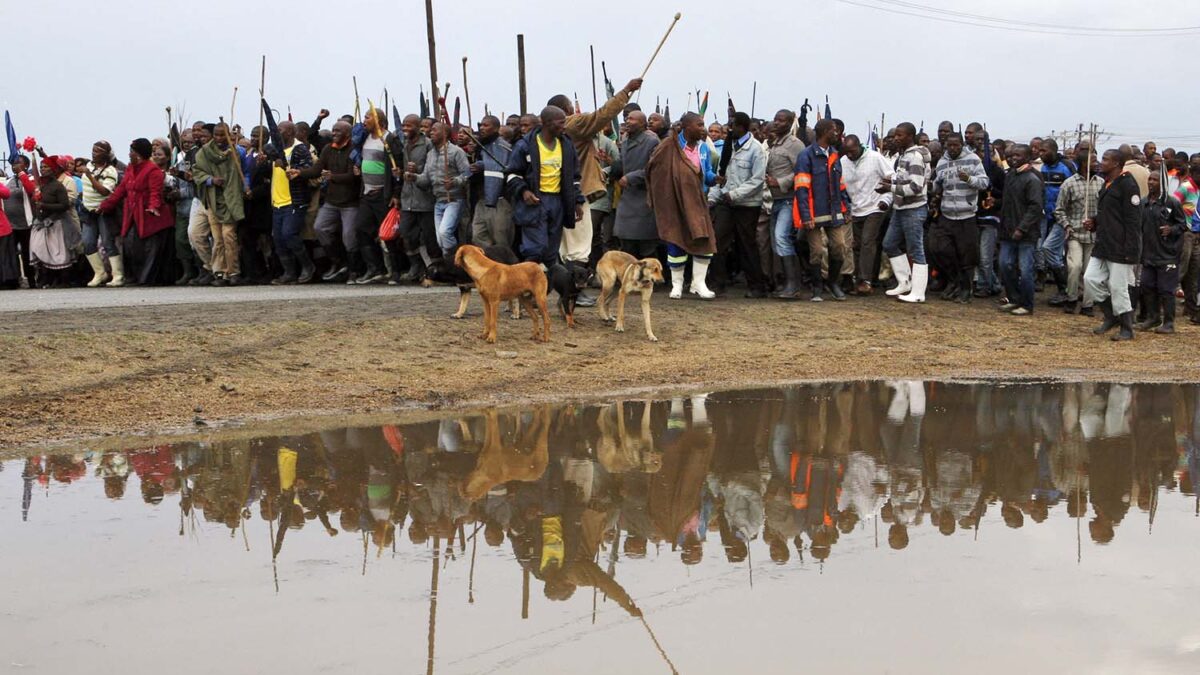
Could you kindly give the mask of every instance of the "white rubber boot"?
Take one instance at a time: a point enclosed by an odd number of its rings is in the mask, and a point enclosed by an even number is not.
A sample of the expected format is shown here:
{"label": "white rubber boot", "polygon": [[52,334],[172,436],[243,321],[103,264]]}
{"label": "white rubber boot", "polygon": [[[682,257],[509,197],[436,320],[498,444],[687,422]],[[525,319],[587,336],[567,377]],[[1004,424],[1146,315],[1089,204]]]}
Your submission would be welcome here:
{"label": "white rubber boot", "polygon": [[888,259],[894,276],[897,281],[897,287],[886,291],[886,295],[894,297],[906,294],[911,290],[911,268],[906,255],[901,255]]}
{"label": "white rubber boot", "polygon": [[926,410],[926,396],[923,381],[911,380],[907,382],[909,405],[909,412],[912,417],[924,417]]}
{"label": "white rubber boot", "polygon": [[710,259],[703,259],[693,256],[692,261],[692,281],[690,287],[690,293],[697,295],[700,299],[711,300],[715,298],[715,293],[708,289],[706,282],[707,271],[710,263]]}
{"label": "white rubber boot", "polygon": [[683,292],[685,270],[682,266],[670,268],[671,278],[671,289],[669,295],[670,299],[681,299]]}
{"label": "white rubber boot", "polygon": [[112,268],[112,280],[107,283],[105,287],[123,287],[125,284],[125,279],[123,267],[123,262],[121,256],[109,256],[109,262]]}
{"label": "white rubber boot", "polygon": [[109,281],[110,277],[105,268],[101,255],[97,252],[86,256],[88,262],[93,270],[94,275],[91,281],[86,286],[90,288],[94,288],[102,285]]}
{"label": "white rubber boot", "polygon": [[909,293],[899,297],[900,301],[911,303],[924,303],[929,274],[929,265],[917,264],[912,267],[911,290]]}
{"label": "white rubber boot", "polygon": [[894,424],[902,424],[906,418],[909,410],[909,388],[905,382],[894,382],[889,384],[894,389],[894,394],[889,406],[887,413],[888,420]]}

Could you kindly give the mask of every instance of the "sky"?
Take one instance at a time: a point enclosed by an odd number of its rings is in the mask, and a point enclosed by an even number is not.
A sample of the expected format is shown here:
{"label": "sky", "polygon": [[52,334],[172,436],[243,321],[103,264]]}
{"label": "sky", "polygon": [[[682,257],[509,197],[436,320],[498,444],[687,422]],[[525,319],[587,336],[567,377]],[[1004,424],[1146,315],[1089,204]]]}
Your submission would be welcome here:
{"label": "sky", "polygon": [[[710,111],[722,111],[727,91],[740,109],[749,111],[755,82],[754,112],[759,118],[829,96],[833,113],[860,135],[884,113],[889,126],[905,119],[933,131],[940,119],[985,122],[993,137],[1026,139],[1092,122],[1118,134],[1108,144],[1157,138],[1160,146],[1200,151],[1200,133],[1185,122],[1200,106],[1200,87],[1177,77],[1182,65],[1164,65],[1165,54],[1183,54],[1200,35],[1124,38],[1039,34],[962,25],[900,15],[831,0],[801,0],[781,5],[779,17],[726,18],[739,5],[715,0],[677,0],[675,5],[612,2],[602,17],[593,3],[530,0],[516,4],[434,0],[439,80],[451,82],[451,96],[462,94],[462,58],[467,57],[472,110],[477,123],[486,104],[494,114],[518,109],[516,34],[525,34],[529,107],[536,112],[555,93],[577,94],[585,109],[592,109],[589,45],[595,46],[598,79],[602,60],[617,89],[641,71],[677,10],[684,14],[647,76],[641,105],[670,102],[674,118],[689,106],[689,91],[711,90]],[[272,107],[310,121],[322,106],[337,115],[353,111],[355,75],[363,108],[386,88],[402,114],[416,111],[419,87],[430,83],[423,0],[288,0],[287,28],[281,27],[280,3],[206,0],[202,4],[138,0],[97,3],[3,0],[0,17],[7,26],[42,26],[45,30],[6,30],[8,61],[0,102],[12,115],[19,140],[32,134],[50,153],[86,154],[94,140],[108,139],[122,156],[132,138],[165,136],[167,105],[191,121],[229,115],[234,86],[239,87],[234,120],[248,127],[256,122],[261,57],[267,55],[266,96]],[[1178,26],[1179,4],[1162,0],[1134,3],[1123,0],[918,0],[940,8],[1045,24],[1133,28]],[[71,47],[69,52],[47,50],[47,30]]]}

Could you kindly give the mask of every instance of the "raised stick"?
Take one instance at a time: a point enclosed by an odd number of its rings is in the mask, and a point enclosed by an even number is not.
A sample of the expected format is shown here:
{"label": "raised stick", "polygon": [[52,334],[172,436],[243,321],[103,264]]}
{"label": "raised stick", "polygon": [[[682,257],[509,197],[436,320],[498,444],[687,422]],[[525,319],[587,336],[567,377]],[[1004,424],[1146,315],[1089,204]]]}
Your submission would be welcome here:
{"label": "raised stick", "polygon": [[474,129],[473,122],[473,117],[469,93],[467,78],[467,64],[468,58],[464,56],[462,60],[464,97],[466,101],[468,116],[468,126]]}
{"label": "raised stick", "polygon": [[524,34],[517,34],[517,40],[518,62],[518,76],[520,111],[521,116],[527,114],[527,99],[526,78],[525,61],[524,38]]}
{"label": "raised stick", "polygon": [[593,108],[594,112],[599,110],[598,101],[596,79],[596,77],[594,46],[590,44],[589,48],[590,52],[593,101],[594,105]]}
{"label": "raised stick", "polygon": [[642,73],[641,78],[643,79],[660,51],[667,38],[677,23],[681,18],[681,13],[677,12],[674,16],[672,23],[664,35]]}
{"label": "raised stick", "polygon": [[[437,71],[435,37],[433,17],[432,0],[425,0],[427,24],[427,36],[431,87],[431,91],[436,92],[438,78]],[[431,112],[434,119],[438,119],[438,103],[435,95],[434,102],[434,106]]]}
{"label": "raised stick", "polygon": [[[262,57],[262,62],[260,80],[260,103],[259,107],[260,117],[258,127],[262,128],[264,124],[264,116],[265,112],[261,103],[261,99],[265,99],[265,68],[266,60],[265,53]],[[258,152],[261,154],[264,150],[264,135],[260,130],[259,135]]]}

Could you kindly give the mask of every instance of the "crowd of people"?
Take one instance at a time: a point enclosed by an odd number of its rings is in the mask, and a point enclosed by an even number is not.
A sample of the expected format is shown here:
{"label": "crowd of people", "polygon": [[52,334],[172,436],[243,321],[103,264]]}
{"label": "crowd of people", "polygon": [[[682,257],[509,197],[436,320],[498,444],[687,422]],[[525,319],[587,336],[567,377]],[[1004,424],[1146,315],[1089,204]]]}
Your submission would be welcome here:
{"label": "crowd of people", "polygon": [[599,405],[546,407],[397,426],[350,428],[266,439],[189,443],[140,450],[37,457],[26,460],[24,512],[35,510],[33,484],[97,476],[110,499],[123,499],[131,479],[148,505],[177,500],[182,516],[222,524],[233,533],[255,515],[277,524],[275,554],[281,554],[287,529],[358,533],[379,551],[393,546],[401,531],[418,546],[433,541],[452,546],[475,532],[493,548],[508,541],[517,562],[544,584],[547,597],[565,600],[579,585],[598,586],[611,597],[628,598],[603,566],[620,556],[635,560],[653,549],[674,551],[689,566],[720,550],[730,562],[745,562],[749,547],[766,545],[774,562],[830,559],[840,538],[877,527],[877,544],[901,551],[924,528],[946,535],[977,529],[989,512],[1014,529],[1058,515],[1085,519],[1088,536],[1099,545],[1111,542],[1133,508],[1152,518],[1161,492],[1195,495],[1200,487],[1200,391],[1195,386],[1076,384],[1007,386],[896,381],[814,385]]}
{"label": "crowd of people", "polygon": [[[1180,301],[1192,322],[1200,324],[1200,214],[1200,155],[1148,143],[1098,152],[1082,134],[1069,149],[1050,136],[1022,142],[993,139],[982,124],[941,122],[932,136],[908,122],[860,139],[829,114],[808,125],[809,106],[761,121],[730,107],[725,125],[688,111],[678,121],[630,102],[643,83],[637,78],[589,113],[565,95],[553,96],[539,115],[484,116],[477,126],[451,123],[447,116],[400,115],[371,107],[361,120],[346,114],[326,129],[327,109],[309,123],[286,120],[243,133],[239,127],[199,121],[169,138],[136,139],[123,163],[106,140],[97,141],[83,157],[37,152],[9,157],[12,175],[0,186],[0,284],[7,288],[69,286],[419,283],[447,269],[459,244],[511,247],[523,261],[593,267],[607,249],[663,259],[670,271],[670,297],[711,299],[744,282],[746,297],[822,301],[884,293],[903,302],[995,300],[1002,311],[1021,317],[1034,312],[1037,294],[1049,289],[1046,304],[1072,314],[1104,314],[1098,334],[1118,329],[1113,339],[1132,339],[1134,327],[1171,334]],[[586,291],[577,304],[595,303]]]}

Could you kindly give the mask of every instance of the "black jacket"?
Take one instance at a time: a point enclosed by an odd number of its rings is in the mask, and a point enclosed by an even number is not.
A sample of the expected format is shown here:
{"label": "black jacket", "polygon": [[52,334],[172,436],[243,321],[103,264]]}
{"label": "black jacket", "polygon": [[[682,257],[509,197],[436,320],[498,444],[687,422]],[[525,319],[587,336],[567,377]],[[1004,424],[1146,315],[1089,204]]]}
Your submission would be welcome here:
{"label": "black jacket", "polygon": [[1044,190],[1041,173],[1033,169],[1021,171],[1011,167],[1004,178],[1003,195],[998,233],[1001,240],[1014,240],[1013,233],[1019,229],[1022,233],[1020,241],[1036,243],[1040,234],[1041,224],[1044,218]]}
{"label": "black jacket", "polygon": [[[1187,229],[1187,222],[1181,204],[1173,197],[1167,196],[1156,200],[1148,199],[1141,204],[1142,254],[1141,258],[1142,264],[1157,267],[1179,264],[1182,247],[1183,234]],[[1160,230],[1163,225],[1171,226],[1170,235],[1163,237]]]}
{"label": "black jacket", "polygon": [[1141,200],[1139,188],[1134,178],[1128,173],[1124,173],[1108,184],[1099,192],[1096,218],[1095,243],[1092,256],[1110,262],[1124,264],[1136,264],[1140,262],[1142,238],[1141,225]]}
{"label": "black jacket", "polygon": [[358,206],[362,188],[361,179],[353,173],[354,166],[351,160],[351,143],[347,144],[341,148],[336,148],[331,142],[322,149],[318,160],[310,167],[301,171],[300,176],[306,179],[318,178],[323,170],[328,170],[331,174],[326,189],[325,202],[336,208],[348,208]]}
{"label": "black jacket", "polygon": [[[527,205],[521,197],[528,190],[540,197],[540,155],[537,137],[541,130],[539,126],[517,142],[510,156],[506,170],[505,196],[513,207],[514,212],[513,223],[519,226],[531,226],[541,222],[541,207]],[[575,206],[584,204],[584,198],[580,190],[580,170],[574,145],[565,135],[559,140],[562,150],[562,162],[560,188],[560,195],[562,203],[562,228],[571,229],[575,227]]]}

